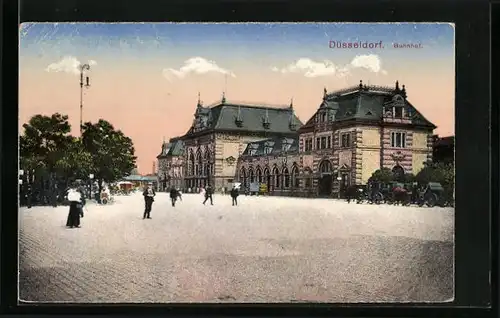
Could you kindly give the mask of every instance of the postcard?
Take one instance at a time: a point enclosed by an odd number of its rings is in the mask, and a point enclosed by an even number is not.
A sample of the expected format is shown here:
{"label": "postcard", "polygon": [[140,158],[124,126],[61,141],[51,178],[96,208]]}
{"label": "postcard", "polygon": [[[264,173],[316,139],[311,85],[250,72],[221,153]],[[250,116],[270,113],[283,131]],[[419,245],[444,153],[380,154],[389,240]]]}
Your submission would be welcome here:
{"label": "postcard", "polygon": [[20,137],[19,190],[19,302],[26,303],[378,303],[440,303],[454,300],[454,144],[455,52],[454,25],[449,23],[23,23],[20,27],[19,113]]}

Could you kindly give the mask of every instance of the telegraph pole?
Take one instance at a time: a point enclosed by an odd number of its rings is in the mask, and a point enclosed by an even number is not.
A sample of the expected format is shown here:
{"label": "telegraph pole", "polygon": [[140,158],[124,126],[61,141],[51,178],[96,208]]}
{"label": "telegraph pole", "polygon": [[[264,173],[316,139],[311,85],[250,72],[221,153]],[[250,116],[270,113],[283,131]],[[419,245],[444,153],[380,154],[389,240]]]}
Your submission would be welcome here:
{"label": "telegraph pole", "polygon": [[90,69],[90,65],[88,64],[84,64],[80,66],[80,136],[82,136],[83,130],[83,88],[89,88],[90,86],[89,81],[89,77],[85,75],[85,84],[84,81],[84,75],[85,71],[89,71]]}

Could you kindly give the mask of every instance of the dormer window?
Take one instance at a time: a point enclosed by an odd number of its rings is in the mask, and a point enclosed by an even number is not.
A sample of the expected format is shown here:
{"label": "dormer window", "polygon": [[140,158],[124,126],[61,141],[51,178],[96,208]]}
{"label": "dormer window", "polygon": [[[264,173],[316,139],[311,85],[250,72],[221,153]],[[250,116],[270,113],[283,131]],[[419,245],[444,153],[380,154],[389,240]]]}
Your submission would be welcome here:
{"label": "dormer window", "polygon": [[395,117],[393,118],[402,119],[404,114],[404,110],[403,107],[394,107],[393,112],[394,116]]}
{"label": "dormer window", "polygon": [[264,153],[267,155],[271,153],[272,151],[272,147],[266,146],[264,149]]}
{"label": "dormer window", "polygon": [[327,118],[326,113],[322,113],[321,116],[321,122],[326,122],[327,120]]}
{"label": "dormer window", "polygon": [[241,118],[236,118],[235,121],[235,125],[238,127],[242,127],[243,125],[243,120],[242,122]]}
{"label": "dormer window", "polygon": [[263,122],[263,125],[264,129],[269,129],[270,127],[270,123],[268,122]]}
{"label": "dormer window", "polygon": [[251,155],[249,156],[253,156],[256,155],[257,151],[256,149],[251,149],[249,153]]}

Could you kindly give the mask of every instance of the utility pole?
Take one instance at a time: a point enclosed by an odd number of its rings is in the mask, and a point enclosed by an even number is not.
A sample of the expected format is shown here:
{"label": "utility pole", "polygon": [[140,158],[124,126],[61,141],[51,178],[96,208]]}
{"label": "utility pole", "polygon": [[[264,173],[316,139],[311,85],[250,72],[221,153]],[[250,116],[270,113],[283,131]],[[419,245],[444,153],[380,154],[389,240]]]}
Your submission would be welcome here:
{"label": "utility pole", "polygon": [[89,88],[90,86],[89,81],[89,77],[85,76],[86,79],[84,84],[84,75],[85,71],[89,71],[90,69],[90,65],[88,64],[84,64],[80,66],[80,136],[82,136],[83,130],[83,88]]}

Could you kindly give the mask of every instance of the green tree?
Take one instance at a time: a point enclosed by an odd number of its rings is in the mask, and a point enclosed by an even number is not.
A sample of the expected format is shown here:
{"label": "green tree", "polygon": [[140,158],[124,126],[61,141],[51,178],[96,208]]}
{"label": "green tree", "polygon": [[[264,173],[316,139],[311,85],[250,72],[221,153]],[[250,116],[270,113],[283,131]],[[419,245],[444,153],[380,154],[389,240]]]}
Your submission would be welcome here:
{"label": "green tree", "polygon": [[53,184],[57,163],[60,159],[67,151],[72,138],[69,134],[71,127],[68,121],[68,116],[58,113],[48,116],[37,114],[30,118],[29,122],[23,125],[24,131],[20,138],[20,161],[21,169],[29,171],[34,171],[36,176],[43,177],[48,177]]}
{"label": "green tree", "polygon": [[394,181],[394,175],[390,168],[383,168],[375,171],[370,178],[370,181],[372,181],[384,183],[388,183]]}
{"label": "green tree", "polygon": [[68,180],[83,179],[87,179],[89,175],[94,171],[92,156],[84,147],[81,139],[73,137],[70,141],[63,155],[59,157],[55,165],[56,170],[58,174],[64,176]]}
{"label": "green tree", "polygon": [[97,123],[93,124],[89,122],[84,124],[82,138],[83,144],[86,150],[90,155],[92,159],[93,172],[98,183],[100,192],[102,189],[103,181],[110,183],[114,182],[128,175],[135,168],[136,162],[135,150],[131,139],[123,134],[120,130],[115,130],[111,123],[101,118]]}
{"label": "green tree", "polygon": [[454,189],[454,181],[455,177],[454,164],[446,163],[434,163],[430,162],[425,164],[425,166],[416,176],[416,180],[421,184],[425,184],[429,182],[439,182],[446,189]]}

